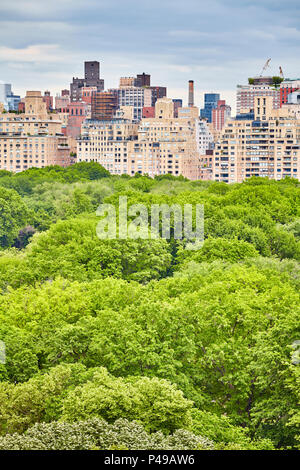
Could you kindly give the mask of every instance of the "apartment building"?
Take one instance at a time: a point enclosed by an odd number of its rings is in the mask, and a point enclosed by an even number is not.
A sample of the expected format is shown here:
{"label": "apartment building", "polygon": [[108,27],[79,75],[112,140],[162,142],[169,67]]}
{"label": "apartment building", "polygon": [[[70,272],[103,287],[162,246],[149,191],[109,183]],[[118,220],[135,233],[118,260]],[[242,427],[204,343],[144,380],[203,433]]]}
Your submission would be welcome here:
{"label": "apartment building", "polygon": [[84,78],[73,77],[72,83],[70,85],[70,101],[74,101],[76,102],[81,100],[82,94],[82,88],[91,87],[96,87],[97,91],[104,91],[104,80],[100,78],[100,63],[97,61],[84,61]]}
{"label": "apartment building", "polygon": [[121,77],[119,81],[119,88],[126,88],[134,86],[138,86],[138,81],[136,77]]}
{"label": "apartment building", "polygon": [[150,74],[146,74],[143,72],[142,74],[138,74],[136,78],[137,80],[137,86],[146,87],[151,85],[151,76]]}
{"label": "apartment building", "polygon": [[53,110],[53,95],[52,97],[50,91],[46,91],[44,92],[43,101],[45,102],[46,106],[46,108],[48,112]]}
{"label": "apartment building", "polygon": [[196,125],[198,118],[198,108],[194,107],[186,108],[180,108],[178,118],[174,118],[174,104],[172,99],[162,98],[155,103],[155,117],[141,120],[138,130],[138,141],[131,144],[130,160],[129,174],[133,175],[137,172],[143,174],[147,173],[151,176],[162,174],[183,175],[196,180],[197,167],[193,165],[196,161],[197,152],[196,129]]}
{"label": "apartment building", "polygon": [[204,106],[205,107],[200,110],[200,117],[207,120],[210,124],[212,121],[212,112],[217,106],[220,99],[220,94],[216,93],[205,93],[204,96]]}
{"label": "apartment building", "polygon": [[209,125],[206,120],[200,119],[197,122],[196,132],[197,148],[198,151],[200,155],[204,155],[206,154],[206,150],[210,150],[213,149],[214,142],[214,138],[209,126]]}
{"label": "apartment building", "polygon": [[281,108],[288,110],[288,113],[293,117],[297,119],[300,119],[300,89],[298,90],[293,92],[288,95],[288,100],[287,104],[283,104]]}
{"label": "apartment building", "polygon": [[151,106],[155,106],[156,101],[167,96],[167,89],[166,87],[156,86],[150,86],[146,88],[150,90],[151,90]]}
{"label": "apartment building", "polygon": [[1,81],[0,82],[0,102],[3,106],[6,111],[17,111],[18,109],[18,105],[21,99],[19,95],[15,95],[12,91],[11,86],[11,84],[5,83]]}
{"label": "apartment building", "polygon": [[213,162],[213,179],[229,183],[240,182],[252,176],[267,177],[271,179],[279,180],[287,176],[300,179],[300,122],[287,108],[273,109],[273,98],[269,96],[260,96],[254,98],[254,119],[237,119],[228,121],[215,146]]}
{"label": "apartment building", "polygon": [[131,141],[137,139],[138,124],[130,120],[117,118],[109,121],[105,120],[86,120],[82,125],[80,138],[77,141],[77,161],[94,161],[99,163],[113,174],[128,174],[128,163],[129,145]]}
{"label": "apartment building", "polygon": [[67,113],[70,102],[70,100],[69,95],[67,95],[57,94],[55,98],[55,110],[59,112],[62,112]]}
{"label": "apartment building", "polygon": [[173,100],[174,110],[174,117],[178,117],[178,109],[182,107],[183,101],[182,103],[182,99],[173,99],[172,102]]}
{"label": "apartment building", "polygon": [[198,120],[198,108],[194,107],[186,108],[180,108],[178,117],[174,118],[174,105],[172,99],[164,98],[157,101],[155,108],[155,117],[142,119],[140,123],[124,119],[116,119],[109,121],[87,121],[83,123],[81,136],[77,143],[77,155],[78,161],[97,161],[114,174],[120,174],[125,173],[131,175],[138,173],[153,176],[163,174],[183,175],[192,179],[197,179],[199,172],[199,153],[197,148],[196,131]]}
{"label": "apartment building", "polygon": [[71,163],[70,156],[70,150],[67,138],[61,133],[62,123],[55,115],[48,115],[44,101],[40,91],[28,91],[25,98],[25,113],[19,115],[11,113],[0,114],[0,169],[4,169],[9,171],[18,172],[34,167],[42,168],[49,165],[57,165],[66,166]]}
{"label": "apartment building", "polygon": [[197,173],[197,179],[202,180],[212,180],[213,176],[213,150],[207,150],[206,149],[205,154],[199,156],[199,160]]}
{"label": "apartment building", "polygon": [[219,100],[216,108],[212,109],[212,124],[215,130],[220,132],[223,128],[227,120],[230,119],[231,115],[231,106],[227,105],[225,100]]}
{"label": "apartment building", "polygon": [[138,121],[142,119],[143,111],[143,107],[150,107],[152,104],[152,93],[151,89],[133,86],[125,87],[117,89],[111,89],[107,91],[114,94],[117,98],[117,102],[119,107],[124,106],[133,106],[134,119]]}
{"label": "apartment building", "polygon": [[81,126],[84,120],[91,117],[91,110],[90,112],[91,106],[83,101],[78,101],[76,102],[70,102],[68,108],[68,120],[66,130],[66,135],[74,139],[79,137],[81,130]]}
{"label": "apartment building", "polygon": [[116,94],[109,92],[95,92],[92,94],[91,107],[91,118],[94,120],[112,120],[118,107],[118,103]]}
{"label": "apartment building", "polygon": [[298,90],[300,90],[300,79],[298,78],[296,79],[285,79],[280,85],[280,104],[281,106],[289,102],[288,98],[290,94]]}
{"label": "apartment building", "polygon": [[97,92],[97,87],[95,86],[91,86],[87,87],[82,87],[81,90],[81,96],[80,100],[83,101],[88,104],[91,105],[92,101],[92,97],[95,92]]}
{"label": "apartment building", "polygon": [[272,98],[272,108],[276,109],[280,108],[280,90],[272,86],[267,83],[263,83],[244,85],[237,85],[236,102],[237,110],[236,108],[236,113],[239,114],[243,113],[245,110],[253,110],[254,106],[255,98],[263,96]]}

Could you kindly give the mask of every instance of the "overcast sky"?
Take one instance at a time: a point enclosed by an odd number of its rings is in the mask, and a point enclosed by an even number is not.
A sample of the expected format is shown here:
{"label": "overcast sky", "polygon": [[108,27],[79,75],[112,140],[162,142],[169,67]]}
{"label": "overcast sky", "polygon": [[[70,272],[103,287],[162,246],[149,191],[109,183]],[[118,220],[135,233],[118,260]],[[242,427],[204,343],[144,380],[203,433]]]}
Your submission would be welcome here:
{"label": "overcast sky", "polygon": [[0,80],[12,83],[14,92],[23,95],[27,89],[50,90],[53,94],[68,86],[73,76],[83,77],[83,60],[99,60],[101,64],[101,76],[105,81],[105,88],[117,86],[120,76],[131,76],[144,72],[152,74],[152,85],[168,86],[168,96],[187,99],[187,81],[192,78],[195,82],[197,106],[202,103],[204,92],[217,91],[235,107],[235,89],[237,83],[247,83],[247,77],[259,74],[266,60],[272,58],[268,73],[277,75],[280,64],[286,77],[300,77],[300,0],[148,0],[1,0],[0,9]]}

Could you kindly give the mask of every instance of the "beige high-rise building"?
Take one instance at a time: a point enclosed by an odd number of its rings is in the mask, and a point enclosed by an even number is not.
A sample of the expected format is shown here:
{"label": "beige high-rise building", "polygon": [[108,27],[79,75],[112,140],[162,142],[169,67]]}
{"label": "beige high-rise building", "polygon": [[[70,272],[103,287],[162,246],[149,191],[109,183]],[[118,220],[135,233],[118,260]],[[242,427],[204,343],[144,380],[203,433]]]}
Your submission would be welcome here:
{"label": "beige high-rise building", "polygon": [[137,134],[138,124],[126,119],[115,119],[111,121],[86,120],[82,125],[80,138],[77,141],[77,161],[94,161],[99,163],[113,174],[119,174],[128,173],[128,160],[129,146],[132,139],[137,139]]}
{"label": "beige high-rise building", "polygon": [[139,124],[127,119],[116,119],[108,122],[100,121],[87,121],[83,123],[81,136],[77,144],[77,153],[78,161],[97,161],[113,174],[120,174],[125,173],[131,175],[138,173],[152,176],[164,174],[183,175],[191,179],[198,179],[200,172],[199,166],[200,164],[197,137],[198,107],[180,108],[179,116],[175,119],[173,100],[166,98],[157,100],[155,107],[155,117],[142,119]]}
{"label": "beige high-rise building", "polygon": [[298,104],[283,104],[281,108],[287,110],[290,117],[295,118],[299,120],[300,118],[300,103]]}
{"label": "beige high-rise building", "polygon": [[37,91],[30,91],[26,93],[25,102],[25,114],[20,114],[10,113],[0,114],[0,169],[16,172],[22,171],[32,167],[42,168],[49,165],[57,165],[66,166],[70,164],[70,150],[67,139],[61,132],[62,122],[54,115],[48,114],[41,92]]}
{"label": "beige high-rise building", "polygon": [[[280,108],[280,89],[275,88],[267,83],[259,83],[259,79],[254,79],[256,80],[255,84],[243,85],[237,85],[236,104],[237,108],[236,110],[238,115],[248,108],[253,110],[255,98],[261,96],[268,97],[272,97],[272,107],[275,109]],[[264,82],[265,77],[261,78]]]}
{"label": "beige high-rise building", "polygon": [[178,108],[178,118],[174,118],[174,107],[172,99],[166,98],[158,99],[155,105],[155,118],[144,118],[140,123],[138,133],[138,141],[131,145],[129,174],[134,174],[137,172],[143,174],[147,173],[151,176],[159,175],[163,174],[182,175],[192,179],[198,179],[198,158],[196,129],[199,112],[197,107]]}
{"label": "beige high-rise building", "polygon": [[135,77],[121,77],[119,83],[119,88],[123,88],[136,86],[137,84],[137,78]]}
{"label": "beige high-rise building", "polygon": [[40,91],[27,91],[25,99],[25,114],[29,116],[33,116],[38,120],[47,120],[48,118],[48,114],[46,104],[43,100],[43,98]]}
{"label": "beige high-rise building", "polygon": [[287,176],[300,179],[300,120],[287,108],[273,109],[273,97],[261,96],[254,99],[254,119],[239,119],[228,121],[215,147],[213,162],[213,179],[229,183],[240,182],[252,176],[267,177],[271,179],[279,180]]}
{"label": "beige high-rise building", "polygon": [[116,117],[127,120],[133,121],[134,119],[134,108],[131,106],[120,106],[116,112]]}

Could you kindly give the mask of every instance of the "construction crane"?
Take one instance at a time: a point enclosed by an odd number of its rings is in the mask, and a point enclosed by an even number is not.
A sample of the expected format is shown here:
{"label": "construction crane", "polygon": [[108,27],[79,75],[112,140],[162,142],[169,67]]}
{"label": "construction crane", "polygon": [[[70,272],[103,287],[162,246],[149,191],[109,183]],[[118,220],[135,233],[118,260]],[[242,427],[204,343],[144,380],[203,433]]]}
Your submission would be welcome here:
{"label": "construction crane", "polygon": [[283,71],[281,66],[279,66],[280,77],[283,79],[284,79],[284,76]]}
{"label": "construction crane", "polygon": [[263,76],[263,72],[269,67],[269,64],[271,60],[271,58],[267,60],[261,72],[260,77],[261,77]]}

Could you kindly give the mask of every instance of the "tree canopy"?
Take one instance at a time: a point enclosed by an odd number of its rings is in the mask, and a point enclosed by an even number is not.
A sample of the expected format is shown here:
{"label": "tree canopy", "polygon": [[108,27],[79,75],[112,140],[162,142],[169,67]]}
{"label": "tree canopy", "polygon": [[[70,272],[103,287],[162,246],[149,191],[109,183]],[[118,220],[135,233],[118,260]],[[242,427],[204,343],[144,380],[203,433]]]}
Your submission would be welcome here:
{"label": "tree canopy", "polygon": [[[278,182],[253,177],[242,184],[227,185],[215,182],[189,181],[179,177],[111,176],[100,165],[83,163],[64,169],[57,167],[30,170],[16,175],[0,171],[0,340],[5,346],[5,361],[0,362],[0,449],[143,449],[299,449],[299,328],[300,246],[299,229],[300,211],[298,182],[289,178]],[[127,205],[144,204],[148,209],[153,204],[204,204],[204,244],[199,250],[188,250],[186,241],[174,238],[174,221],[171,220],[170,239],[98,239],[96,228],[99,218],[96,211],[100,203],[111,203],[118,210],[119,196],[127,196]]]}

